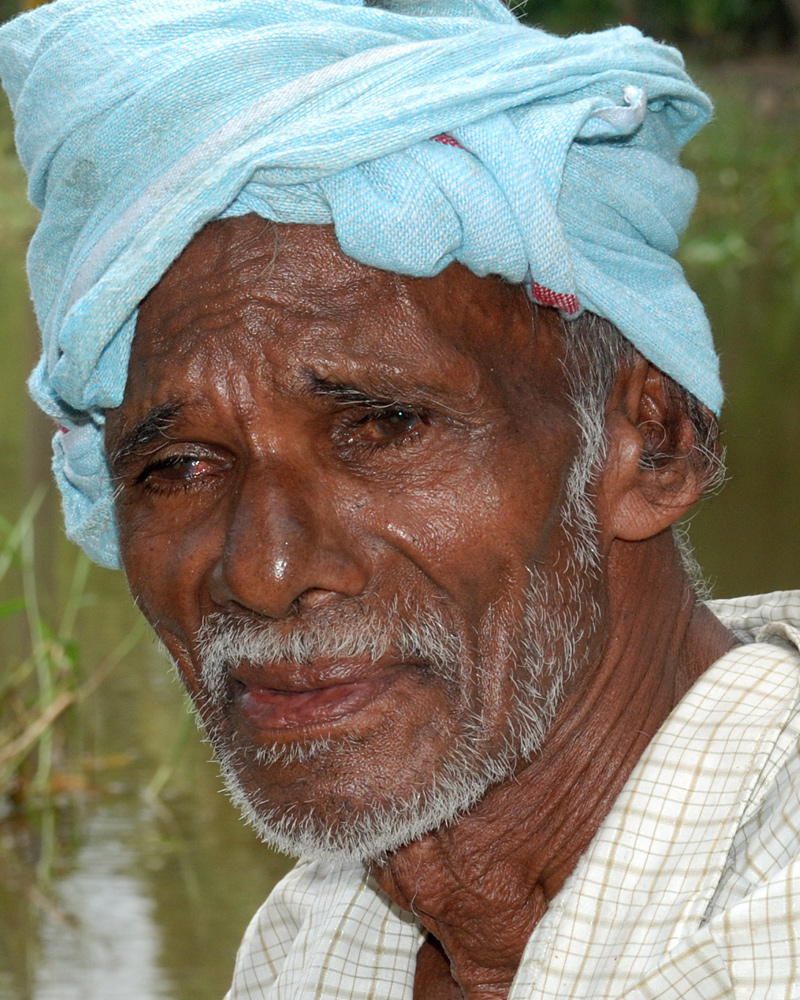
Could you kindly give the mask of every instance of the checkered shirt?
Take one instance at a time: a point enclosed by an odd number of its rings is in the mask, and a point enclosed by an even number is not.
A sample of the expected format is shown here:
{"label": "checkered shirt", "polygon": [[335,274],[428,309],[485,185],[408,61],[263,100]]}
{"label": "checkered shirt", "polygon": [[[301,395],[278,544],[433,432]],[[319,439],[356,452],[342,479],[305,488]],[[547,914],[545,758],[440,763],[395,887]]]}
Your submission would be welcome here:
{"label": "checkered shirt", "polygon": [[[800,1000],[800,591],[710,603],[713,611],[745,642],[715,663],[683,698],[648,746],[584,856],[530,937],[508,1000],[657,1000]],[[402,1000],[412,999],[416,955],[425,935],[415,918],[389,902],[359,868],[335,869],[319,863],[301,863],[279,885],[251,922],[241,947],[228,1000]]]}

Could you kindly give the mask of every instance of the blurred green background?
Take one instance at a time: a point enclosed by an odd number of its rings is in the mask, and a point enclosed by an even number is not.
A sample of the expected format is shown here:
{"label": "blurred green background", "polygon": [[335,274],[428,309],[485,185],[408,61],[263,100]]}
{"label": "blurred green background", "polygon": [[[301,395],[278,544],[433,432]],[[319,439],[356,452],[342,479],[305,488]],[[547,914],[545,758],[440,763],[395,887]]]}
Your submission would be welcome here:
{"label": "blurred green background", "polygon": [[[257,844],[222,797],[208,749],[196,735],[178,686],[140,625],[121,576],[92,567],[62,539],[57,499],[49,482],[49,425],[27,402],[23,383],[39,349],[24,276],[24,248],[36,222],[15,157],[10,116],[5,102],[0,109],[0,601],[0,1000],[203,1000],[222,996],[230,980],[234,951],[249,917],[288,863]],[[543,0],[516,5],[529,21],[564,33],[625,22],[686,47],[691,71],[717,102],[716,119],[688,148],[684,161],[697,172],[702,187],[698,210],[682,245],[681,260],[712,317],[728,396],[722,422],[731,478],[721,495],[706,502],[690,524],[698,557],[718,596],[798,586],[800,558],[797,494],[800,489],[800,403],[796,356],[800,342],[800,67],[797,50],[800,0],[615,0]],[[0,0],[0,18],[13,15],[16,3]]]}
{"label": "blurred green background", "polygon": [[634,25],[650,36],[683,47],[690,47],[694,54],[715,58],[744,55],[762,51],[788,51],[796,40],[800,16],[800,4],[795,0],[655,0],[523,0],[510,5],[518,15],[528,22],[560,34],[599,30],[622,23]]}

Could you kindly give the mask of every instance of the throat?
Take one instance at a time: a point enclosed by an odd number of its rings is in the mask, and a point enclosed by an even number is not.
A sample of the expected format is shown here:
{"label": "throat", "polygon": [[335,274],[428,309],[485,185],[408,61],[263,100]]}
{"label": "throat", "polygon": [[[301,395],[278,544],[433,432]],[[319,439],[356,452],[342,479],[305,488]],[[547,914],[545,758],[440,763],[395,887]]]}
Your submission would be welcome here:
{"label": "throat", "polygon": [[614,596],[597,655],[590,667],[576,674],[540,750],[511,779],[492,786],[467,814],[402,847],[369,869],[376,882],[396,904],[414,913],[429,934],[417,957],[414,1000],[505,1000],[533,930],[588,847],[647,745],[694,681],[736,641],[695,598],[679,567],[672,576],[662,570],[652,581],[634,564],[647,554],[631,545],[616,556],[631,579],[643,579],[642,593],[660,595],[660,614],[651,614],[639,593]]}
{"label": "throat", "polygon": [[450,963],[439,941],[432,935],[428,935],[418,953],[414,982],[413,1000],[506,1000],[511,985],[503,984],[494,984],[463,989],[453,978]]}
{"label": "throat", "polygon": [[414,983],[413,1000],[463,1000],[463,994],[451,975],[450,964],[438,940],[429,934],[418,952]]}

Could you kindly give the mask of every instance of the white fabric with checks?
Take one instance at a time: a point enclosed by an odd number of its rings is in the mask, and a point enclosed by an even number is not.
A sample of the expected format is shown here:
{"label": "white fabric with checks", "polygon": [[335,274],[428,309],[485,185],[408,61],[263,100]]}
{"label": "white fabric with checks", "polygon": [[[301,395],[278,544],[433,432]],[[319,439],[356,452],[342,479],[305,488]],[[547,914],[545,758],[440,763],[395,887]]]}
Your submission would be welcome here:
{"label": "white fabric with checks", "polygon": [[[648,746],[584,857],[530,938],[508,1000],[623,1000],[800,1000],[800,591],[711,603],[712,610],[746,642],[715,663],[685,696]],[[300,864],[281,883],[253,919],[241,947],[228,1000],[411,1000],[416,953],[425,935],[413,917],[389,903],[359,868],[335,870],[320,864]]]}

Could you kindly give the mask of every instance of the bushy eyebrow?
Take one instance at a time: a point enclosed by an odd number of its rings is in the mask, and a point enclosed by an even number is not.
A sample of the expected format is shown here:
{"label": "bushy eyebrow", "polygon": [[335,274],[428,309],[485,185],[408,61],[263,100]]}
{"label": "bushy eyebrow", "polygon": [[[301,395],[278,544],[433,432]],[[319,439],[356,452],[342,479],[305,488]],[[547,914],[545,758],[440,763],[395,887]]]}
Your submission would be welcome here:
{"label": "bushy eyebrow", "polygon": [[120,440],[108,457],[113,470],[132,456],[141,453],[148,445],[157,440],[165,438],[177,421],[183,406],[181,402],[168,402],[152,408],[144,418],[123,434]]}
{"label": "bushy eyebrow", "polygon": [[397,398],[397,392],[387,387],[388,391],[382,389],[378,391],[368,390],[348,382],[333,380],[311,373],[308,376],[308,386],[312,395],[323,397],[341,405],[363,405],[374,406],[391,405]]}
{"label": "bushy eyebrow", "polygon": [[327,399],[340,406],[360,405],[377,409],[401,405],[425,408],[431,407],[446,412],[457,412],[445,400],[441,392],[424,385],[404,386],[396,384],[391,378],[382,375],[366,377],[361,384],[322,376],[312,371],[307,371],[305,377],[306,385],[311,395]]}
{"label": "bushy eyebrow", "polygon": [[[134,456],[138,456],[154,442],[167,438],[181,416],[186,404],[180,401],[170,401],[152,408],[143,418],[122,434],[120,440],[107,457],[113,471]],[[374,407],[389,407],[395,403],[395,392],[391,389],[377,393],[365,390],[349,383],[331,380],[308,372],[305,383],[311,395],[329,398],[339,405],[364,405]]]}

